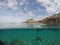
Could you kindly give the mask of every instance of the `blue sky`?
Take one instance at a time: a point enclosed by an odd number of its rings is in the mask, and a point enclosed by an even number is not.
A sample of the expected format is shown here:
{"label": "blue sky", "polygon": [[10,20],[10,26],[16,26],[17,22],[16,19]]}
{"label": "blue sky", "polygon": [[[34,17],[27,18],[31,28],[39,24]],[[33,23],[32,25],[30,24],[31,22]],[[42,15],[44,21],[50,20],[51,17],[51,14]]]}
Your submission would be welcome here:
{"label": "blue sky", "polygon": [[12,22],[10,23],[14,22],[12,23],[18,23],[19,21],[19,23],[27,20],[32,18],[36,20],[40,20],[44,18],[52,15],[56,13],[60,12],[60,0],[0,0],[0,23],[3,22],[3,23],[8,22]]}

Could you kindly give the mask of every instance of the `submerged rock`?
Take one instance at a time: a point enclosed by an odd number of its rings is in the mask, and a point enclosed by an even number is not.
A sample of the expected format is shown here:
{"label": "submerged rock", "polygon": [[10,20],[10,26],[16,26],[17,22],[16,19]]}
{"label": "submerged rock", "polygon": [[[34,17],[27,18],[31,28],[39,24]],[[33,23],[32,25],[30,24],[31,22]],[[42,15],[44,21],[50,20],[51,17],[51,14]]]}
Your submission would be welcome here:
{"label": "submerged rock", "polygon": [[58,30],[59,29],[55,28],[51,30],[54,32],[58,32]]}
{"label": "submerged rock", "polygon": [[0,39],[0,45],[5,45],[4,42],[3,43]]}
{"label": "submerged rock", "polygon": [[11,45],[25,45],[25,43],[23,41],[19,40],[15,40],[11,42]]}
{"label": "submerged rock", "polygon": [[40,45],[42,40],[43,40],[41,37],[37,36],[36,38],[32,40],[32,45]]}
{"label": "submerged rock", "polygon": [[37,29],[36,28],[36,32],[39,32],[43,30]]}
{"label": "submerged rock", "polygon": [[37,36],[34,40],[38,41],[42,41],[43,39],[41,37]]}

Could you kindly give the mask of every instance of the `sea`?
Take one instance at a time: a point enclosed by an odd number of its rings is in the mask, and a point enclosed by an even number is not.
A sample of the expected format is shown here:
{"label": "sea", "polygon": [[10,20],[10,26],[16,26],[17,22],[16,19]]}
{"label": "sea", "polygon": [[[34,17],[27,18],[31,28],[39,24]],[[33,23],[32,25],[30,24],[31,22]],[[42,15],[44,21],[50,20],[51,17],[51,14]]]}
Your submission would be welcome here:
{"label": "sea", "polygon": [[2,24],[1,22],[0,27],[0,45],[3,45],[1,44],[6,45],[60,45],[60,26],[52,25],[48,25],[40,23],[4,23]]}

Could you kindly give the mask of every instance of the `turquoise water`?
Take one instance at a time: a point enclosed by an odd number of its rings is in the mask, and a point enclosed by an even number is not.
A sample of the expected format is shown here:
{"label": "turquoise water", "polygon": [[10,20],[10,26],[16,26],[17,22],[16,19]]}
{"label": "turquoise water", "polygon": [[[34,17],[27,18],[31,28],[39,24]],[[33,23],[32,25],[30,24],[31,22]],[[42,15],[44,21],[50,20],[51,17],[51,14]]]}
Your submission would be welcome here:
{"label": "turquoise water", "polygon": [[[3,43],[4,42],[5,45],[56,45],[60,45],[60,29],[58,28],[15,28],[11,29],[0,29],[0,39]],[[24,44],[22,44],[22,43],[23,43]]]}

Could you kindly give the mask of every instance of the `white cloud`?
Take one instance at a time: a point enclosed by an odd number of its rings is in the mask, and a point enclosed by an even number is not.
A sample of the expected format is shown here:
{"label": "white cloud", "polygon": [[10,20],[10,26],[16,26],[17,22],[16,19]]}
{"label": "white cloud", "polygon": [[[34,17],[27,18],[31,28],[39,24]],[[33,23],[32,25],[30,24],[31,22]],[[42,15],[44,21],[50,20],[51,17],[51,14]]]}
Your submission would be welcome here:
{"label": "white cloud", "polygon": [[43,20],[41,19],[48,17],[44,15],[40,15],[35,18],[33,19],[38,20]]}
{"label": "white cloud", "polygon": [[14,10],[17,10],[19,8],[16,6],[10,7]]}
{"label": "white cloud", "polygon": [[[17,0],[7,0],[8,2],[8,7],[12,8],[13,9],[18,9],[18,5],[17,7],[18,3]],[[20,2],[19,6],[23,5],[25,1],[26,0],[20,0]]]}
{"label": "white cloud", "polygon": [[0,10],[2,10],[3,9],[1,3],[0,4]]}
{"label": "white cloud", "polygon": [[[4,0],[6,1],[0,2],[0,11],[2,9],[9,8],[14,9],[12,10],[18,9],[18,5],[17,7],[18,3],[17,1],[18,1],[18,0]],[[19,0],[19,1],[19,6],[23,5],[25,1],[26,0]]]}
{"label": "white cloud", "polygon": [[17,12],[11,15],[11,12],[8,12],[8,14],[4,13],[4,16],[1,16],[0,14],[0,23],[3,22],[14,23],[18,23],[26,21],[27,19],[31,19],[34,15],[32,12],[28,11],[24,13],[18,12]]}
{"label": "white cloud", "polygon": [[19,13],[21,12],[17,13],[24,19],[30,19],[34,17],[34,13],[30,12],[32,11],[28,11],[24,13]]}
{"label": "white cloud", "polygon": [[35,14],[29,11],[25,13],[30,17],[33,17],[34,15]]}
{"label": "white cloud", "polygon": [[[6,8],[10,8],[13,9],[13,11],[11,10],[11,12],[9,12],[5,10],[5,11],[2,12],[3,13],[3,15],[7,15],[7,16],[0,16],[0,22],[21,22],[27,20],[28,19],[34,18],[34,16],[36,17],[35,19],[41,19],[46,17],[46,15],[44,16],[42,15],[37,16],[37,17],[35,16],[35,14],[32,12],[31,11],[28,11],[28,6],[27,6],[29,4],[29,2],[26,2],[25,5],[26,7],[24,9],[25,12],[23,12],[23,10],[21,10],[18,12],[17,10],[19,10],[17,5],[18,5],[17,0],[7,0],[8,2],[7,4],[6,1],[0,2],[0,9],[2,9],[6,7]],[[54,12],[60,8],[60,0],[55,0],[53,2],[51,0],[37,0],[37,2],[41,2],[42,3],[41,5],[47,8],[46,9],[48,11],[48,13],[51,13]],[[23,5],[26,0],[20,0],[20,5],[19,6]],[[38,10],[39,13],[41,10]],[[16,13],[12,13],[16,11]],[[23,12],[22,14],[21,12]],[[22,11],[20,12],[20,11]],[[16,9],[17,9],[17,10]],[[35,12],[36,12],[36,11]],[[59,12],[59,11],[58,11]]]}
{"label": "white cloud", "polygon": [[1,2],[0,3],[0,10],[8,8],[7,7],[7,2],[5,1]]}
{"label": "white cloud", "polygon": [[23,5],[25,1],[26,0],[20,0],[20,5]]}
{"label": "white cloud", "polygon": [[17,5],[17,4],[16,0],[6,0],[8,1],[8,5],[9,7],[13,7],[13,6]]}
{"label": "white cloud", "polygon": [[[41,5],[45,7],[47,9],[48,13],[50,13],[54,12],[60,8],[60,0],[53,0],[55,1],[51,0],[37,0],[37,2],[41,2],[42,4]],[[53,1],[53,2],[52,3],[52,1]]]}
{"label": "white cloud", "polygon": [[8,0],[6,1],[0,2],[0,10],[9,8],[14,9],[18,9],[17,5],[17,1],[15,0]]}
{"label": "white cloud", "polygon": [[7,0],[8,2],[8,7],[12,8],[13,9],[18,9],[16,5],[17,5],[17,1],[15,0]]}
{"label": "white cloud", "polygon": [[6,23],[4,22],[9,23],[19,23],[25,20],[22,20],[24,19],[14,16],[0,16],[0,23]]}

